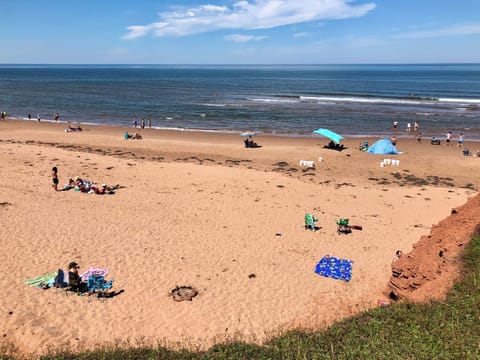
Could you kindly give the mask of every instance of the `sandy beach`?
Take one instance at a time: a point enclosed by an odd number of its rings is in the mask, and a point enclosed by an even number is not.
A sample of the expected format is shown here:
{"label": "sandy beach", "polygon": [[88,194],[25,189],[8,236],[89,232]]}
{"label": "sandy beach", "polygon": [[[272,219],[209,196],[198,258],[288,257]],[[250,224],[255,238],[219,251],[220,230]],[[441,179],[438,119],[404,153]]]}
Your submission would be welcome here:
{"label": "sandy beach", "polygon": [[[0,237],[3,250],[0,254],[1,279],[0,318],[2,341],[11,343],[24,353],[37,353],[63,346],[78,350],[119,341],[161,341],[203,348],[232,337],[261,342],[269,336],[294,327],[318,328],[376,306],[379,299],[385,299],[396,251],[401,250],[406,257],[422,237],[429,235],[433,227],[477,194],[480,184],[480,158],[463,156],[458,146],[431,146],[428,140],[400,139],[397,147],[404,155],[371,155],[356,149],[361,140],[373,143],[376,139],[345,139],[346,150],[340,152],[322,148],[329,140],[322,138],[255,137],[261,148],[247,149],[238,135],[180,131],[134,130],[142,135],[143,140],[124,140],[122,134],[127,128],[85,125],[82,132],[64,133],[65,124],[8,120],[0,123],[0,157],[2,164],[0,187]],[[103,300],[26,286],[24,279],[66,268],[70,261],[77,261],[83,270],[92,267],[109,268],[108,279],[113,279],[116,296]],[[83,194],[72,190],[55,192],[51,186],[51,169],[57,165],[61,189],[70,177],[78,176],[100,183],[121,185],[114,195]],[[353,261],[352,279],[348,282],[320,276],[314,273],[315,265],[326,254]],[[192,285],[200,293],[191,301],[175,302],[169,294],[176,285]],[[351,223],[363,227],[348,234],[337,234],[337,218],[349,218]],[[304,230],[304,213],[311,213],[318,217],[319,231]],[[378,166],[384,158],[401,160],[398,166]],[[299,165],[300,160],[315,161],[314,168]],[[464,146],[476,152],[480,144],[466,142]],[[456,278],[450,275],[447,285]]]}

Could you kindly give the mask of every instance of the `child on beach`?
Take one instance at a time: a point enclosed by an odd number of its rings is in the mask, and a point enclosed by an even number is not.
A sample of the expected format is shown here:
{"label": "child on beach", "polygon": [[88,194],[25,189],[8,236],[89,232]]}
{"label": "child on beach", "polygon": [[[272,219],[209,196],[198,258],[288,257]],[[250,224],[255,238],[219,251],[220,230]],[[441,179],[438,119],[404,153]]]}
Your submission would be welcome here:
{"label": "child on beach", "polygon": [[460,133],[459,135],[458,142],[457,146],[459,147],[463,147],[463,133]]}
{"label": "child on beach", "polygon": [[53,167],[52,170],[52,182],[53,182],[52,186],[56,192],[57,190],[58,192],[58,185],[59,181],[58,178],[57,167]]}
{"label": "child on beach", "polygon": [[448,131],[446,135],[446,145],[449,146],[451,145],[451,141],[453,137],[453,135],[452,131]]}

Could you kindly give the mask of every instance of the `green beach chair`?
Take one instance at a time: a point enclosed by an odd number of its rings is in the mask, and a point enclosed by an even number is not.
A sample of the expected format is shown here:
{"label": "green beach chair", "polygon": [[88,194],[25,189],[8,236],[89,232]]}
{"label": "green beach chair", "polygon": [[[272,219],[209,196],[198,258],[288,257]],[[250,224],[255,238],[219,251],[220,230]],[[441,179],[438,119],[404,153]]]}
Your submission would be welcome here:
{"label": "green beach chair", "polygon": [[313,231],[316,231],[317,228],[315,224],[318,220],[318,219],[313,216],[315,215],[309,214],[305,214],[305,229],[309,229]]}
{"label": "green beach chair", "polygon": [[351,227],[349,224],[349,219],[341,218],[337,220],[336,221],[337,227],[337,231],[340,235],[342,233],[347,234],[352,232]]}

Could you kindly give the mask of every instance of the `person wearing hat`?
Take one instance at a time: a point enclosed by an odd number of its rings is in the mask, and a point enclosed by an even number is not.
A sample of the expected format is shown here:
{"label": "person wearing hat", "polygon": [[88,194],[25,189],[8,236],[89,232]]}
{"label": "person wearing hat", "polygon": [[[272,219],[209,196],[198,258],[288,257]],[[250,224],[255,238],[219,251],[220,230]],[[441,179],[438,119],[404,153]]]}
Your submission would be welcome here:
{"label": "person wearing hat", "polygon": [[79,266],[76,262],[70,262],[68,267],[69,285],[73,291],[81,292],[85,290],[85,286],[86,284],[82,281],[78,272]]}

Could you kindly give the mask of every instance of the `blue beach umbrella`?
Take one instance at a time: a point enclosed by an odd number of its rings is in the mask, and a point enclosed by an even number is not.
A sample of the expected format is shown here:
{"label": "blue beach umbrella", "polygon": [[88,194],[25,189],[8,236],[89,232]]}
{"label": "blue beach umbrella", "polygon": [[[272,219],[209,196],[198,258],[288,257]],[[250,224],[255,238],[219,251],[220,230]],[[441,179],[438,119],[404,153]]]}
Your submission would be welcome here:
{"label": "blue beach umbrella", "polygon": [[318,134],[319,134],[328,138],[336,143],[340,143],[340,142],[343,138],[342,136],[330,130],[322,128],[320,128],[312,132]]}
{"label": "blue beach umbrella", "polygon": [[257,135],[257,133],[252,131],[248,131],[241,133],[240,136],[244,136],[244,137],[248,136],[248,137]]}

